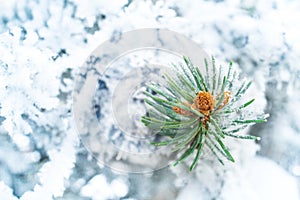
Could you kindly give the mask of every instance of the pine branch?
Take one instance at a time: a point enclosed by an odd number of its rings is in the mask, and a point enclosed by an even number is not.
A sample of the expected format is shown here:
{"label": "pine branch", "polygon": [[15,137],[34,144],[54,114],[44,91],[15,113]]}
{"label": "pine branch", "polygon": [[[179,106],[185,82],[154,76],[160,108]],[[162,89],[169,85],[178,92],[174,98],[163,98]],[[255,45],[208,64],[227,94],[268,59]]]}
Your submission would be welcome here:
{"label": "pine branch", "polygon": [[[236,104],[251,86],[251,82],[244,81],[239,87],[233,87],[233,83],[237,84],[238,73],[234,70],[232,61],[230,62],[227,71],[223,75],[222,66],[217,70],[214,57],[212,57],[212,67],[208,61],[204,60],[205,75],[204,76],[199,68],[194,66],[189,58],[183,57],[184,64],[172,64],[175,76],[165,75],[166,84],[162,84],[152,83],[147,85],[148,90],[144,92],[147,97],[144,102],[149,105],[146,116],[141,117],[141,121],[158,135],[169,137],[169,139],[159,142],[151,142],[152,145],[159,146],[168,146],[172,147],[172,151],[181,155],[174,165],[175,166],[184,161],[190,156],[195,155],[190,167],[191,172],[196,167],[201,155],[204,150],[210,150],[220,163],[224,165],[223,160],[219,157],[221,156],[234,163],[234,159],[229,149],[224,143],[227,138],[259,140],[261,138],[250,135],[240,135],[237,133],[252,124],[266,122],[268,115],[257,116],[254,114],[246,115],[242,114],[247,111],[248,106],[254,102],[254,98],[236,106]],[[213,70],[208,70],[211,66]],[[243,116],[247,116],[246,120]]]}

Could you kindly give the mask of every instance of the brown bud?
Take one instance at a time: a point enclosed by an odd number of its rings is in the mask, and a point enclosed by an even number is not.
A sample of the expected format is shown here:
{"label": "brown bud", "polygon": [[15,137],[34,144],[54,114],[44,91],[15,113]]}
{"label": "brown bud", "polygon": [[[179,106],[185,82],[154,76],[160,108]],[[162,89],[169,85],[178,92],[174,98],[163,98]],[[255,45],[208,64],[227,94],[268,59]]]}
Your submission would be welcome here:
{"label": "brown bud", "polygon": [[[174,106],[173,109],[175,112],[184,116],[191,116],[194,114],[189,111],[183,109],[176,106]],[[187,102],[185,102],[186,106],[190,107],[190,104]]]}
{"label": "brown bud", "polygon": [[224,95],[223,93],[224,97],[223,101],[218,108],[219,109],[223,108],[229,101],[231,97],[231,92],[230,91],[226,91],[225,93],[224,91]]}
{"label": "brown bud", "polygon": [[200,91],[194,99],[194,103],[193,103],[192,107],[196,109],[200,112],[205,115],[209,115],[210,111],[213,110],[214,106],[215,106],[215,102],[213,96],[208,92]]}

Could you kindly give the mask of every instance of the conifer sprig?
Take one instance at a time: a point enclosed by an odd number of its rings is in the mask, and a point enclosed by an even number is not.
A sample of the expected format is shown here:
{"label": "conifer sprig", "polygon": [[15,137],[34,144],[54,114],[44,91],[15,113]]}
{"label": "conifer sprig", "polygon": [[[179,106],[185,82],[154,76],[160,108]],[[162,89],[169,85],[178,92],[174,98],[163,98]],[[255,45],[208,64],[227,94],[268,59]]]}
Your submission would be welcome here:
{"label": "conifer sprig", "polygon": [[230,152],[229,148],[222,142],[229,137],[240,139],[260,140],[260,138],[252,135],[240,135],[238,132],[256,123],[266,122],[267,115],[256,116],[254,113],[247,115],[243,114],[247,107],[253,103],[255,99],[240,103],[241,98],[251,86],[251,82],[244,82],[238,87],[233,84],[238,84],[237,78],[238,76],[237,72],[233,70],[233,65],[231,61],[225,74],[221,67],[217,70],[214,57],[212,57],[211,67],[206,59],[204,60],[205,74],[202,73],[198,67],[195,67],[189,58],[183,56],[184,64],[173,65],[175,75],[171,76],[167,74],[164,76],[166,84],[151,83],[147,85],[146,97],[145,102],[148,106],[147,115],[142,117],[141,121],[155,133],[159,135],[168,137],[169,139],[159,142],[151,142],[152,145],[159,146],[171,145],[172,149],[180,154],[179,159],[175,162],[175,166],[183,161],[190,156],[194,154],[194,159],[190,166],[191,171],[195,168],[204,148],[209,149],[222,165],[224,164],[224,158],[234,163],[234,159]]}

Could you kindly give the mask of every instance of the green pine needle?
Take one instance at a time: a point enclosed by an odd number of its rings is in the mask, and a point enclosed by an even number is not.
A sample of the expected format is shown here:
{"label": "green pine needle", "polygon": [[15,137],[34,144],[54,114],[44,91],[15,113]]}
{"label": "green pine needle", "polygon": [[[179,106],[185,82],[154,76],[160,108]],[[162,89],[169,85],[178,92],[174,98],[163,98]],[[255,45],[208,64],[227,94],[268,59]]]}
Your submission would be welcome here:
{"label": "green pine needle", "polygon": [[247,109],[254,102],[254,98],[241,104],[240,101],[251,85],[251,82],[244,82],[238,87],[238,73],[234,70],[232,61],[225,72],[221,66],[217,69],[214,56],[212,57],[211,64],[205,59],[203,65],[206,74],[204,76],[199,68],[194,66],[189,58],[184,56],[183,58],[184,64],[172,64],[175,76],[164,75],[166,83],[161,85],[157,83],[151,83],[147,84],[148,90],[143,93],[148,97],[144,100],[147,105],[147,115],[142,117],[141,120],[146,126],[153,130],[154,134],[170,138],[163,141],[149,143],[155,146],[170,146],[173,152],[177,152],[180,156],[174,164],[176,166],[190,157],[194,157],[190,167],[190,171],[194,170],[201,157],[203,151],[207,150],[211,151],[218,161],[223,165],[225,164],[221,157],[223,157],[234,163],[234,158],[230,152],[230,148],[225,145],[224,141],[228,138],[255,140],[260,140],[260,138],[252,135],[240,135],[239,132],[252,124],[266,122],[268,115],[257,116],[248,112]]}

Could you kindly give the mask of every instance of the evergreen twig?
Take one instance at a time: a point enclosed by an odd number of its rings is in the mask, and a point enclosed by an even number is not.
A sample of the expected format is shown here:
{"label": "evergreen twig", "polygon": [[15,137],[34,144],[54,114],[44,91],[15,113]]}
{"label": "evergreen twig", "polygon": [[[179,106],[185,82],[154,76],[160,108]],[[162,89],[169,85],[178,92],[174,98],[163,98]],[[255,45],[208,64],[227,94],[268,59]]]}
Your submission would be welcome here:
{"label": "evergreen twig", "polygon": [[[208,70],[210,66],[207,60],[204,61],[205,75],[198,68],[193,65],[190,59],[184,56],[184,64],[173,65],[175,73],[174,77],[167,75],[164,76],[167,84],[162,86],[156,83],[147,84],[148,90],[144,92],[147,97],[144,102],[150,106],[147,115],[142,117],[141,121],[148,127],[156,131],[156,134],[171,138],[160,142],[151,142],[152,145],[158,146],[173,145],[172,151],[180,153],[179,159],[175,162],[174,166],[180,163],[193,154],[195,154],[193,161],[190,166],[191,171],[195,168],[200,158],[203,149],[209,149],[222,165],[225,165],[220,156],[224,157],[234,163],[234,159],[230,152],[230,148],[225,145],[223,140],[225,140],[229,137],[239,139],[245,139],[258,140],[261,138],[250,135],[240,135],[238,132],[256,123],[266,122],[268,115],[259,116],[249,115],[246,119],[242,113],[253,103],[255,98],[239,104],[241,98],[251,86],[251,82],[244,82],[238,87],[232,84],[237,84],[238,73],[233,68],[233,63],[230,61],[227,71],[223,73],[222,66],[217,70],[214,57],[212,57],[212,71]],[[147,91],[154,91],[152,93]]]}

